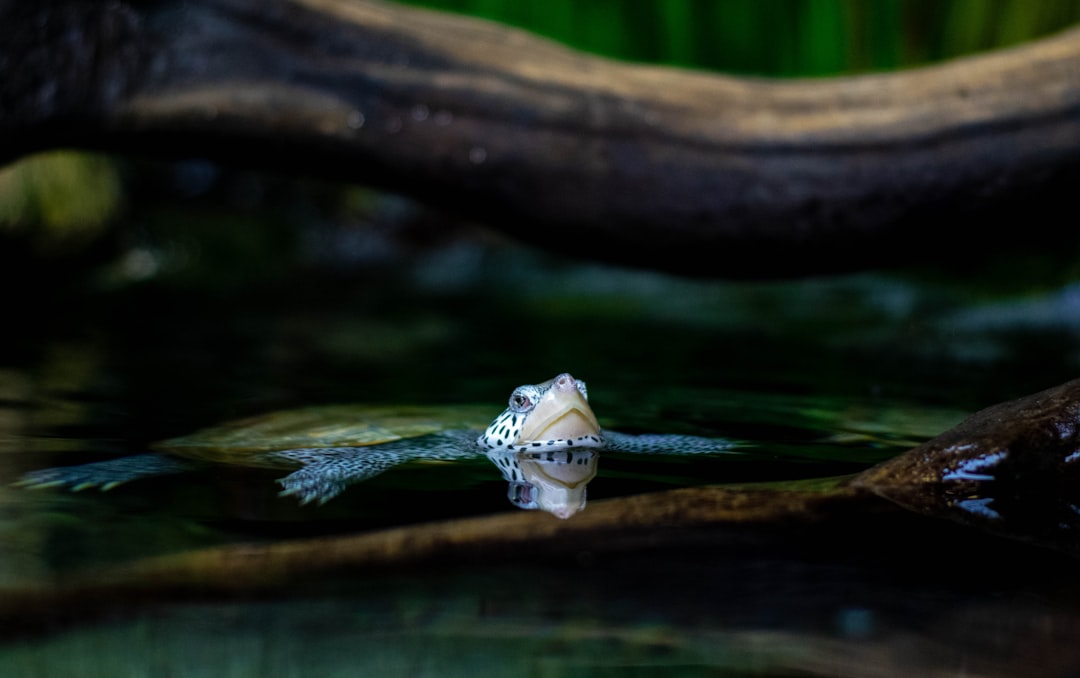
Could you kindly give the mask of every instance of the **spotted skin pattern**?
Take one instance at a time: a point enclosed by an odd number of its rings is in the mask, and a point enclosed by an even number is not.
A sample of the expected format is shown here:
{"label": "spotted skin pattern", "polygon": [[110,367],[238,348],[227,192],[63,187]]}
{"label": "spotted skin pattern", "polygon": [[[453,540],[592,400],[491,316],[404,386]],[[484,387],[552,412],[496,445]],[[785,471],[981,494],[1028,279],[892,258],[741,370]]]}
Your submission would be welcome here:
{"label": "spotted skin pattern", "polygon": [[183,472],[199,468],[197,463],[169,455],[154,453],[148,453],[74,466],[49,468],[26,473],[15,485],[37,488],[65,487],[75,491],[95,487],[107,490],[136,479]]}
{"label": "spotted skin pattern", "polygon": [[[485,455],[495,464],[508,482],[519,483],[525,481],[518,460],[518,455],[560,463],[582,462],[589,455],[602,451],[609,452],[654,454],[704,454],[731,453],[736,444],[729,440],[678,435],[630,435],[606,430],[583,436],[520,442],[519,437],[533,409],[558,379],[569,379],[587,401],[586,384],[565,374],[543,383],[518,387],[511,395],[508,408],[497,417],[478,438],[474,430],[449,430],[414,438],[361,447],[305,448],[266,452],[266,457],[299,465],[299,469],[278,481],[282,486],[281,495],[295,497],[303,504],[315,502],[322,504],[341,493],[349,485],[372,478],[395,466],[414,460],[456,461]],[[162,453],[148,453],[77,466],[51,468],[27,473],[15,484],[32,488],[64,487],[75,491],[96,486],[104,490],[138,478],[177,473],[200,467],[200,463]]]}
{"label": "spotted skin pattern", "polygon": [[588,449],[577,451],[565,450],[559,451],[545,451],[521,453],[513,450],[495,451],[490,451],[485,454],[489,459],[500,471],[505,481],[512,483],[527,482],[520,466],[519,454],[526,458],[561,464],[587,464],[596,452]]}
{"label": "spotted skin pattern", "polygon": [[300,464],[301,468],[278,481],[283,487],[282,496],[294,496],[303,504],[314,502],[324,503],[336,496],[349,485],[369,479],[395,466],[414,460],[441,461],[455,461],[477,457],[477,450],[473,439],[474,430],[451,430],[416,438],[362,447],[308,448],[271,452],[270,456]]}
{"label": "spotted skin pattern", "polygon": [[569,378],[575,382],[575,386],[587,402],[587,386],[583,380],[576,380],[564,374],[540,384],[520,386],[513,391],[509,400],[509,407],[492,422],[482,435],[478,437],[476,443],[483,450],[524,452],[538,448],[546,448],[561,449],[576,446],[597,448],[603,446],[602,437],[595,435],[587,435],[564,439],[558,438],[541,441],[532,441],[527,444],[518,444],[518,439],[532,410],[559,379]]}

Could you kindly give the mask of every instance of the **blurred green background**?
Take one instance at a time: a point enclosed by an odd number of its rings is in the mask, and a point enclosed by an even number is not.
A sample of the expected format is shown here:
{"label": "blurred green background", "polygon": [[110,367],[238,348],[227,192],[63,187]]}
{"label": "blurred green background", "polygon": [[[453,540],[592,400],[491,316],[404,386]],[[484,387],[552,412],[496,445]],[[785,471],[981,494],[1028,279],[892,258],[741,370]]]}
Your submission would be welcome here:
{"label": "blurred green background", "polygon": [[592,0],[416,0],[411,4],[469,14],[524,28],[583,50],[621,59],[669,64],[737,73],[771,76],[816,76],[900,68],[1021,42],[1060,29],[1080,20],[1080,2],[1073,0]]}
{"label": "blurred green background", "polygon": [[[1032,40],[1080,21],[1080,0],[592,0],[425,0],[410,4],[474,15],[523,28],[583,50],[625,60],[666,64],[759,76],[782,77],[826,76],[903,68]],[[104,157],[68,152],[51,152],[0,169],[0,241],[18,240],[20,254],[29,250],[35,256],[70,255],[98,237],[116,221],[134,190],[121,165]]]}

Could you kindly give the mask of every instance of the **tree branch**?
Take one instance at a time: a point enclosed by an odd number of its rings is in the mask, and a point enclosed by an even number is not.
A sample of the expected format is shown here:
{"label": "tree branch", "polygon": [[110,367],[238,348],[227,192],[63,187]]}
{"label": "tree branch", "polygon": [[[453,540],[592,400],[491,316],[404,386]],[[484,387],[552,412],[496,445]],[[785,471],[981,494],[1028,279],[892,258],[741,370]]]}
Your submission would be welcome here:
{"label": "tree branch", "polygon": [[363,0],[193,0],[0,3],[0,160],[62,145],[176,156],[203,155],[230,162],[345,178],[405,192],[487,222],[524,239],[576,256],[597,257],[705,275],[788,275],[888,263],[910,257],[975,257],[983,248],[1033,237],[1032,224],[1061,225],[1048,217],[1071,204],[1080,173],[1080,29],[1012,50],[894,74],[788,82],[735,78],[620,63],[581,54],[516,30],[472,19]]}

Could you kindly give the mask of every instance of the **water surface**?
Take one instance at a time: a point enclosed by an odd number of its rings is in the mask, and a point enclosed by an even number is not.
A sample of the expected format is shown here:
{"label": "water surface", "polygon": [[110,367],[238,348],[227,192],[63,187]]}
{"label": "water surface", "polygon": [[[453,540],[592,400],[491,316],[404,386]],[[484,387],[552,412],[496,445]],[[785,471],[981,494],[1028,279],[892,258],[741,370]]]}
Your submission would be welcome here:
{"label": "water surface", "polygon": [[[900,272],[781,282],[706,282],[568,261],[489,238],[473,236],[367,262],[368,241],[348,250],[341,242],[371,235],[330,228],[303,235],[279,268],[220,263],[220,241],[155,236],[135,248],[151,259],[92,271],[72,285],[58,283],[47,301],[24,299],[13,304],[0,344],[0,582],[11,590],[78,571],[211,545],[264,543],[513,511],[498,471],[484,458],[450,464],[408,464],[354,487],[324,506],[301,506],[276,494],[279,471],[229,466],[132,483],[109,492],[24,491],[6,486],[27,470],[145,451],[154,442],[247,415],[323,403],[488,404],[494,417],[512,388],[567,371],[588,381],[591,401],[603,425],[621,430],[726,437],[746,442],[747,455],[706,457],[604,456],[589,501],[694,485],[790,481],[855,473],[941,432],[975,409],[1065,381],[1080,367],[1075,283],[990,293],[979,282]],[[804,534],[731,531],[677,552],[643,549],[601,559],[584,552],[570,562],[506,563],[337,578],[256,600],[126,605],[114,615],[45,625],[0,647],[0,671],[8,675],[141,675],[162,669],[212,675],[328,675],[376,671],[413,675],[514,671],[534,675],[570,675],[630,667],[646,670],[899,674],[932,670],[1008,675],[1013,670],[1069,673],[1080,619],[1064,556],[925,518],[887,511]]]}

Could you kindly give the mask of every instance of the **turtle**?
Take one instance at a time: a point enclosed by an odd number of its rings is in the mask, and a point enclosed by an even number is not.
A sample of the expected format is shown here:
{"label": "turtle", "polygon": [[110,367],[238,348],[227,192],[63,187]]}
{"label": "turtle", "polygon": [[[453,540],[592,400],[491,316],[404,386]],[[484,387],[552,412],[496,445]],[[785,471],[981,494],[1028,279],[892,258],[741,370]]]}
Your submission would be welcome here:
{"label": "turtle", "polygon": [[483,430],[471,425],[482,420],[476,408],[363,408],[355,406],[324,406],[262,415],[161,442],[151,452],[75,466],[47,468],[26,473],[16,484],[32,488],[65,487],[76,491],[94,486],[106,490],[138,478],[178,473],[210,462],[297,469],[279,480],[282,496],[295,496],[301,504],[324,503],[341,493],[348,485],[369,479],[392,467],[411,460],[453,461],[485,455],[496,465],[509,485],[508,498],[518,508],[544,510],[565,519],[585,507],[585,486],[595,475],[600,452],[668,454],[736,453],[737,443],[730,439],[668,434],[626,434],[601,428],[589,404],[586,383],[566,372],[546,381],[516,387],[510,395],[507,408]]}

